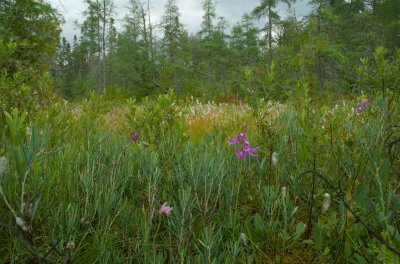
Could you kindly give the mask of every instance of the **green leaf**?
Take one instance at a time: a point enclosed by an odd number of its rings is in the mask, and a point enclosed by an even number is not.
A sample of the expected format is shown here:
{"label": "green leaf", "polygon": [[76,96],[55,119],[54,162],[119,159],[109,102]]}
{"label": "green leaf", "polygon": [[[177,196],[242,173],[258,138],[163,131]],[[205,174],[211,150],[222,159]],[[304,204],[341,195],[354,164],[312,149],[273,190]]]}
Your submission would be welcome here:
{"label": "green leaf", "polygon": [[32,222],[35,216],[42,196],[40,194],[38,198],[35,202],[32,210],[31,221]]}
{"label": "green leaf", "polygon": [[354,256],[356,260],[356,263],[363,264],[367,264],[368,262],[363,257],[356,253],[355,252]]}
{"label": "green leaf", "polygon": [[304,232],[305,228],[305,224],[303,222],[299,222],[296,226],[296,229],[293,235],[293,239],[297,240]]}
{"label": "green leaf", "polygon": [[329,254],[330,250],[330,249],[327,245],[327,247],[325,247],[324,251],[324,255],[328,256],[327,255]]}
{"label": "green leaf", "polygon": [[311,245],[315,244],[313,240],[308,240],[310,239],[306,240],[303,240],[302,243],[307,244],[311,244]]}
{"label": "green leaf", "polygon": [[392,209],[389,214],[388,219],[389,223],[391,223],[392,222],[397,211],[397,209],[400,203],[400,195],[397,195],[397,198],[394,202]]}
{"label": "green leaf", "polygon": [[264,223],[261,216],[257,213],[254,216],[254,225],[257,231],[263,231],[265,228]]}
{"label": "green leaf", "polygon": [[368,207],[368,196],[369,188],[368,184],[363,184],[359,186],[358,187],[353,196],[353,200],[355,201],[359,208],[364,209]]}

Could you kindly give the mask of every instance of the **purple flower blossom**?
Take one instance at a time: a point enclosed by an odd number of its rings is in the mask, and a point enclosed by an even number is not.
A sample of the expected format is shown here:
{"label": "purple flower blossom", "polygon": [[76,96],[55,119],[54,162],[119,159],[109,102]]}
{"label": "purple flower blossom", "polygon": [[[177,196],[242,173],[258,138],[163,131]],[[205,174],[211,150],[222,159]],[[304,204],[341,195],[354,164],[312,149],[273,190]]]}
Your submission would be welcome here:
{"label": "purple flower blossom", "polygon": [[365,107],[369,106],[370,103],[367,101],[362,101],[364,102],[360,102],[358,105],[361,107]]}
{"label": "purple flower blossom", "polygon": [[243,159],[244,158],[247,156],[247,153],[243,151],[241,151],[237,149],[236,150],[236,155],[239,159]]}
{"label": "purple flower blossom", "polygon": [[167,205],[167,202],[165,202],[161,207],[159,211],[159,213],[161,213],[167,216],[170,216],[173,208]]}
{"label": "purple flower blossom", "polygon": [[367,101],[361,101],[363,102],[359,102],[358,105],[359,106],[356,110],[356,113],[360,114],[361,113],[365,112],[365,108],[369,106],[370,103]]}
{"label": "purple flower blossom", "polygon": [[130,144],[132,144],[138,141],[139,137],[139,135],[134,133],[135,132],[131,132],[131,137],[129,143]]}
{"label": "purple flower blossom", "polygon": [[251,156],[255,156],[254,155],[253,153],[257,152],[259,148],[258,147],[254,148],[251,148],[249,143],[246,138],[246,133],[241,133],[241,134],[229,140],[228,141],[230,145],[234,144],[241,143],[242,149],[242,151],[238,149],[236,149],[236,156],[240,159],[242,159],[249,155]]}
{"label": "purple flower blossom", "polygon": [[361,108],[356,109],[356,113],[361,113],[365,112],[364,108],[360,107]]}
{"label": "purple flower blossom", "polygon": [[241,134],[233,138],[228,140],[229,144],[236,144],[243,140],[246,140],[246,135],[245,133],[241,133]]}
{"label": "purple flower blossom", "polygon": [[253,153],[257,152],[259,149],[259,147],[253,148],[251,148],[248,142],[242,145],[242,147],[243,151],[247,154],[251,156],[255,156],[254,155]]}

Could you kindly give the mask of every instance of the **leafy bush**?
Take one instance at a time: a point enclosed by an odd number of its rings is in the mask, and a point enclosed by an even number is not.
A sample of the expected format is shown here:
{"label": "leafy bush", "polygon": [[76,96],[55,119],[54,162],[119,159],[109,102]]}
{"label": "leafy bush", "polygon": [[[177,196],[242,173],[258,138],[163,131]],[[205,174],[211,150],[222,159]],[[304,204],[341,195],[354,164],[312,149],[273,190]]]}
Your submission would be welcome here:
{"label": "leafy bush", "polygon": [[141,105],[136,105],[134,100],[128,101],[129,112],[127,115],[128,121],[133,132],[138,133],[144,138],[142,139],[150,143],[159,143],[166,134],[172,129],[181,127],[179,121],[182,116],[182,109],[178,103],[173,90],[171,90],[166,94],[162,94],[153,99],[146,97],[143,99]]}
{"label": "leafy bush", "polygon": [[55,53],[55,48],[59,41],[60,29],[60,21],[57,12],[49,4],[42,1],[32,0],[23,1],[5,0],[0,2],[0,111],[2,112],[6,111],[10,112],[14,108],[23,109],[27,110],[29,114],[37,113],[40,107],[50,104],[55,98],[52,92],[54,84],[48,73],[52,57]]}

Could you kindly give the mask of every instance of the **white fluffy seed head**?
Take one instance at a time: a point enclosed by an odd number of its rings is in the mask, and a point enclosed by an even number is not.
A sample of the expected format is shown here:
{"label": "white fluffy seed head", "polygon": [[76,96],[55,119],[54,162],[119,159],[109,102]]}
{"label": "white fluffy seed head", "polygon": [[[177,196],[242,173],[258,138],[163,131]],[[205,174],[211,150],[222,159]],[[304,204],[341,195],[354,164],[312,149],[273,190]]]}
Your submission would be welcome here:
{"label": "white fluffy seed head", "polygon": [[241,233],[240,238],[244,245],[247,246],[248,242],[248,241],[247,237],[245,233]]}
{"label": "white fluffy seed head", "polygon": [[18,217],[16,217],[16,225],[20,227],[23,231],[26,231],[24,232],[28,231],[28,227],[27,227],[25,222],[22,218]]}
{"label": "white fluffy seed head", "polygon": [[331,201],[331,197],[330,197],[329,193],[324,193],[323,196],[323,201],[322,212],[324,213],[329,209]]}
{"label": "white fluffy seed head", "polygon": [[73,250],[75,247],[75,243],[71,241],[67,243],[66,248],[70,250]]}
{"label": "white fluffy seed head", "polygon": [[271,160],[273,165],[277,165],[278,161],[278,154],[275,152],[274,151],[271,157]]}
{"label": "white fluffy seed head", "polygon": [[287,190],[286,187],[282,187],[282,196],[285,200],[287,194]]}

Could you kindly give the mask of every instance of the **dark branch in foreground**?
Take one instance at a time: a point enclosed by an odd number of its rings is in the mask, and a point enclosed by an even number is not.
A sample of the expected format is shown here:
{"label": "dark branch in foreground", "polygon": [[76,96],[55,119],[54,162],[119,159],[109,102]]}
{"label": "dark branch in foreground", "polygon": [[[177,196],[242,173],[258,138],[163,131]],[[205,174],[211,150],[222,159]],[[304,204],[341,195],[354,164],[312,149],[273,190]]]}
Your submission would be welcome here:
{"label": "dark branch in foreground", "polygon": [[337,197],[342,201],[344,205],[349,211],[356,219],[359,222],[367,229],[368,233],[376,238],[380,243],[386,245],[387,249],[399,256],[400,256],[400,251],[395,248],[386,240],[382,237],[380,233],[375,230],[370,224],[365,221],[355,212],[353,210],[350,205],[346,202],[342,194],[343,193],[340,187],[341,186],[336,186],[330,182],[329,181],[326,177],[316,172],[312,171],[307,171],[302,173],[298,176],[300,177],[307,174],[314,174],[320,178],[332,189],[338,189],[339,191]]}

